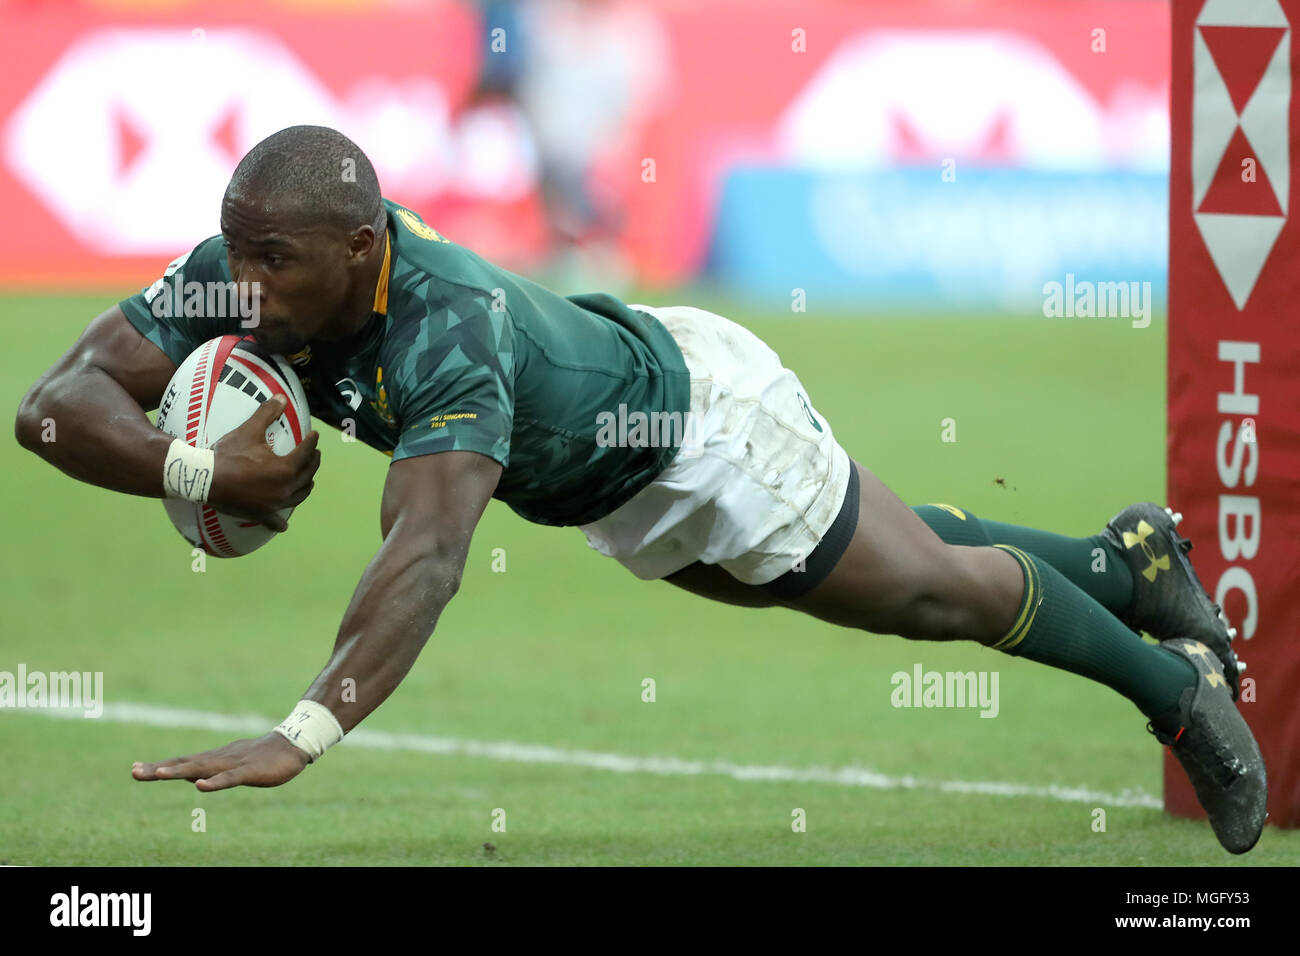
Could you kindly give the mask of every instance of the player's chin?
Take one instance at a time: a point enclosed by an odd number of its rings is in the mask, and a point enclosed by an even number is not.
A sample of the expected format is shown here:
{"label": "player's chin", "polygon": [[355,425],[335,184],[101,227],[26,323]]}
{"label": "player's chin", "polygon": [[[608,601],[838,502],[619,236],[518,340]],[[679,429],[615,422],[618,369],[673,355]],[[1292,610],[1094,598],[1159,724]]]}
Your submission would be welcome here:
{"label": "player's chin", "polygon": [[306,343],[303,337],[284,326],[280,325],[269,324],[264,322],[252,331],[253,338],[261,346],[274,354],[288,355],[302,350]]}

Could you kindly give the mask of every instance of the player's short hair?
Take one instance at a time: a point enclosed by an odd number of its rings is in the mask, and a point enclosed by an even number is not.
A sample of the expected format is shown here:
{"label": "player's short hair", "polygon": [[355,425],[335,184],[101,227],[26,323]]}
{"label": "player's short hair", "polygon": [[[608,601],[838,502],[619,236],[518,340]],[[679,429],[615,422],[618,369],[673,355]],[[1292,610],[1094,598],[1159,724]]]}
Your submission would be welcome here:
{"label": "player's short hair", "polygon": [[386,228],[386,214],[376,173],[371,163],[359,147],[340,132],[326,127],[299,125],[280,130],[255,145],[238,164],[227,188],[227,195],[271,201],[291,215],[297,213],[307,224],[337,227],[345,233],[369,223],[380,236]]}

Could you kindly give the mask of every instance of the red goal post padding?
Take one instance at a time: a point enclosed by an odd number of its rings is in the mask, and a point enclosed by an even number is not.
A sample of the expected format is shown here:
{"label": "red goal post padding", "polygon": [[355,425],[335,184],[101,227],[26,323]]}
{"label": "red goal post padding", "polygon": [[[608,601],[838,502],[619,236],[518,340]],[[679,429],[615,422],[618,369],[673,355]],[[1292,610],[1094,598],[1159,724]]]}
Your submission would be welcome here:
{"label": "red goal post padding", "polygon": [[[1197,543],[1192,556],[1203,583],[1239,630],[1238,654],[1247,664],[1240,708],[1259,741],[1268,770],[1270,823],[1288,828],[1300,825],[1300,220],[1293,190],[1300,155],[1295,24],[1300,23],[1300,0],[1173,0],[1168,378],[1168,502],[1186,516],[1180,530]],[[1170,813],[1204,816],[1177,761],[1165,754],[1165,803]]]}

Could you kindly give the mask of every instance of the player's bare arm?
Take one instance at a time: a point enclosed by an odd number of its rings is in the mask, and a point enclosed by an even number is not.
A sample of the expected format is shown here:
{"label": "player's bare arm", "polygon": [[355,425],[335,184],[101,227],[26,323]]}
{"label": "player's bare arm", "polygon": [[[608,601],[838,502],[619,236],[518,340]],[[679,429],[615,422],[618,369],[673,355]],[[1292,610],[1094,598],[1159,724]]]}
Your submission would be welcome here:
{"label": "player's bare arm", "polygon": [[[119,305],[99,315],[65,354],[36,381],[22,401],[14,424],[18,442],[73,478],[112,490],[147,497],[164,497],[163,466],[172,438],[151,423],[145,412],[155,408],[177,365],[127,321]],[[284,408],[270,401],[245,424],[214,445],[217,462],[209,501],[227,513],[258,520],[280,532],[288,526],[275,512],[306,499],[319,463],[318,434],[312,431],[289,456],[276,456],[263,441],[265,429]],[[45,420],[56,422],[57,441],[41,441]]]}
{"label": "player's bare arm", "polygon": [[[400,460],[390,466],[381,508],[382,545],[363,574],[341,624],[331,658],[304,696],[328,708],[344,732],[350,731],[392,694],[407,674],[435,628],[439,616],[459,587],[472,534],[500,478],[501,465],[474,452],[449,452]],[[210,791],[243,785],[264,787],[281,785],[296,776],[309,762],[307,753],[275,731],[260,738],[240,741],[205,753],[133,766],[133,776],[139,780],[182,779],[194,781],[199,790]],[[344,686],[354,686],[355,693],[343,694]]]}
{"label": "player's bare arm", "polygon": [[[438,618],[459,587],[472,535],[497,485],[502,470],[500,464],[475,452],[447,452],[396,461],[390,466],[381,505],[381,529],[385,541],[363,574],[341,624],[332,658],[305,695],[330,707],[345,732],[356,726],[398,687],[433,631]],[[355,680],[355,693],[342,700],[342,681]]]}

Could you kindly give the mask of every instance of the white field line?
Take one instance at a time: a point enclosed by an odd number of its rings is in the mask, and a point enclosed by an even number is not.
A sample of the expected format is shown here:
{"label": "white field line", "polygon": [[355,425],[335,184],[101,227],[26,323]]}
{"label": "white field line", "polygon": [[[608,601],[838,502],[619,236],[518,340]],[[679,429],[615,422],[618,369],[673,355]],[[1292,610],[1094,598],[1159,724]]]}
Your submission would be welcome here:
{"label": "white field line", "polygon": [[[800,769],[782,766],[742,765],[720,760],[701,761],[664,757],[642,757],[561,748],[507,741],[481,741],[414,734],[396,734],[360,728],[351,732],[340,746],[474,757],[513,762],[578,767],[615,772],[686,776],[713,775],[746,781],[807,782],[885,790],[904,789],[1010,797],[1030,797],[1107,807],[1163,808],[1160,799],[1135,789],[1112,794],[1079,787],[1056,785],[1031,785],[992,781],[937,780],[910,776],[893,776],[858,767]],[[107,703],[99,720],[167,728],[262,735],[276,722],[256,715],[232,715],[128,703]],[[70,719],[84,719],[83,709],[46,709],[28,711]]]}

